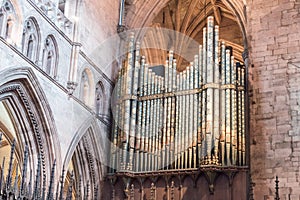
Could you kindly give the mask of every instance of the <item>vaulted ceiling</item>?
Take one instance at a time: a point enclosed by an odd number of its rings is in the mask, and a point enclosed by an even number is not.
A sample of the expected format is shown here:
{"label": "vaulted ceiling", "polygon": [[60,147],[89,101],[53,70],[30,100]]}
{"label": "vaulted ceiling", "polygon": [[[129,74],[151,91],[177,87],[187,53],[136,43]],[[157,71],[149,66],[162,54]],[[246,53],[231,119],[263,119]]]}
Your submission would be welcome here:
{"label": "vaulted ceiling", "polygon": [[[140,28],[144,26],[149,26],[155,28],[159,35],[163,35],[165,29],[172,30],[185,35],[201,44],[202,42],[202,30],[206,25],[206,18],[209,16],[214,16],[216,25],[219,25],[220,29],[220,38],[233,48],[233,54],[238,61],[242,61],[242,54],[244,47],[244,32],[242,27],[246,17],[244,3],[240,0],[231,1],[229,0],[170,0],[168,1],[164,0],[158,1],[154,0],[142,1],[143,2],[135,0],[128,0],[127,2],[126,25],[130,28]],[[152,48],[144,51],[149,62],[156,66],[159,62],[163,64],[167,56],[167,51],[163,50],[156,50]],[[179,67],[178,70],[181,71],[186,67],[191,60],[186,60],[183,58],[177,58]],[[184,49],[185,41],[179,42],[178,41],[167,45],[173,49]],[[156,34],[151,33],[147,35],[148,43],[162,39]]]}
{"label": "vaulted ceiling", "polygon": [[190,36],[188,37],[194,38],[201,33],[203,28],[206,24],[206,20],[207,16],[214,16],[216,24],[218,24],[221,28],[230,26],[237,29],[230,37],[229,34],[225,35],[224,36],[243,46],[242,36],[241,32],[238,26],[237,19],[233,14],[221,1],[217,0],[181,0],[171,0],[168,5],[161,10],[152,22],[152,23],[159,23],[163,27],[179,31],[184,34]]}

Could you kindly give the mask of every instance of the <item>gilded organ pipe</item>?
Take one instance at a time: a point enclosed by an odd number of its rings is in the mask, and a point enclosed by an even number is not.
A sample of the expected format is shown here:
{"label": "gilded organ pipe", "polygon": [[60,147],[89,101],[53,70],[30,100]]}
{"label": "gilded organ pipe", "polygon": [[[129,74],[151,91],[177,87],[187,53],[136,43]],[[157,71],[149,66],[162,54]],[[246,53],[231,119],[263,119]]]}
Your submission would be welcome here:
{"label": "gilded organ pipe", "polygon": [[179,169],[193,169],[208,165],[219,166],[242,166],[246,164],[245,145],[245,111],[244,107],[245,101],[245,75],[244,68],[240,65],[235,65],[235,61],[230,48],[226,47],[226,44],[219,39],[219,27],[214,25],[214,17],[208,17],[207,26],[203,30],[203,44],[199,46],[199,51],[187,68],[181,72],[177,72],[177,64],[173,51],[170,51],[163,69],[163,76],[159,75],[155,68],[147,64],[146,58],[140,55],[140,44],[136,42],[132,34],[129,39],[127,59],[124,63],[125,67],[119,72],[118,82],[116,84],[116,97],[113,128],[111,154],[111,172],[126,171],[140,172]]}

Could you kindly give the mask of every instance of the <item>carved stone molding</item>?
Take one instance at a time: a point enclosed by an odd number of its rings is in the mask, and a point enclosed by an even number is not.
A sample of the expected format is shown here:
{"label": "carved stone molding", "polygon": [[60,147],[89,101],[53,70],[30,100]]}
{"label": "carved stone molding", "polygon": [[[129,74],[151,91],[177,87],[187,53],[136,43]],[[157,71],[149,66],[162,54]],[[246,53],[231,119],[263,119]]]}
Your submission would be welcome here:
{"label": "carved stone molding", "polygon": [[33,130],[31,130],[35,133],[38,146],[39,153],[41,157],[43,178],[44,177],[46,176],[46,169],[45,152],[44,148],[45,149],[43,140],[41,134],[39,121],[36,116],[34,109],[33,109],[27,94],[26,93],[24,89],[20,83],[16,83],[14,84],[5,86],[4,88],[0,90],[0,95],[7,93],[9,93],[9,92],[18,98],[19,96],[21,100],[25,109],[28,114],[30,121],[30,125],[31,123]]}

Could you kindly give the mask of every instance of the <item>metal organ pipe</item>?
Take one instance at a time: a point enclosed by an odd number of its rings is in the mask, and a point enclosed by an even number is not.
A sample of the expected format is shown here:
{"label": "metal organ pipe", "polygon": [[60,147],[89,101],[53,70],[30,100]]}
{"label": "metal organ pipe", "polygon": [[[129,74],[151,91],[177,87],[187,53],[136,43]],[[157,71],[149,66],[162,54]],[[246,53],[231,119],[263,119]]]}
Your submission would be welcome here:
{"label": "metal organ pipe", "polygon": [[205,160],[205,156],[207,156],[207,141],[208,139],[206,134],[207,124],[207,113],[206,115],[207,107],[207,91],[204,87],[207,83],[207,62],[206,64],[207,56],[207,29],[205,26],[203,29],[203,37],[202,56],[202,72],[201,70],[202,76],[202,92],[201,90],[202,98],[202,107],[201,105],[202,111],[201,109],[202,115],[201,119],[202,121],[201,125],[202,139],[202,147],[201,164],[207,164]]}
{"label": "metal organ pipe", "polygon": [[[198,96],[197,94],[193,94],[193,140],[192,144],[193,150],[193,168],[196,168],[197,166],[197,152],[198,145],[197,147],[198,138],[197,140],[198,134],[198,115],[199,111]],[[194,91],[198,89],[199,87],[199,62],[198,64],[199,60],[198,61],[199,56],[195,54],[194,59],[194,84],[193,89]]]}
{"label": "metal organ pipe", "polygon": [[140,44],[136,42],[132,34],[129,39],[128,53],[124,68],[119,73],[118,81],[116,85],[116,97],[113,128],[111,154],[111,172],[126,171],[142,172],[175,169],[193,169],[208,165],[221,166],[242,166],[246,164],[245,145],[245,111],[244,107],[245,97],[245,69],[240,65],[236,66],[231,52],[219,38],[219,27],[214,25],[214,17],[208,17],[207,26],[203,30],[203,44],[199,46],[199,51],[185,71],[177,72],[177,63],[171,50],[164,66],[164,76],[162,77],[156,74],[155,70],[148,66],[145,57],[140,55]]}
{"label": "metal organ pipe", "polygon": [[[179,142],[178,146],[179,150],[179,156],[180,160],[179,164],[179,168],[184,168],[184,154],[183,150],[185,149],[184,146],[184,121],[185,117],[184,112],[183,95],[179,95],[179,102],[180,108],[179,113],[180,111],[179,127],[180,127],[178,135],[179,135]],[[182,71],[179,75],[179,91],[183,91],[183,83],[184,83],[183,79],[183,75]]]}
{"label": "metal organ pipe", "polygon": [[125,0],[120,0],[119,16],[119,20],[118,24],[119,26],[123,26],[123,23],[124,19],[123,21],[124,16],[125,4]]}
{"label": "metal organ pipe", "polygon": [[213,164],[219,164],[219,148],[220,128],[220,81],[219,60],[219,26],[215,26],[214,35],[214,48],[213,67],[212,65],[213,71],[214,92],[213,96],[214,100],[213,111],[213,117],[214,121],[213,123],[213,127],[214,133],[213,131],[214,137],[213,135],[214,144],[213,142],[214,148],[214,155]]}
{"label": "metal organ pipe", "polygon": [[[225,94],[225,90],[226,89],[222,88],[221,93],[221,105],[222,105],[220,109],[221,115],[221,121],[220,119],[221,125],[221,134],[220,138],[221,156],[221,165],[225,165],[225,146],[226,128],[226,109],[225,111],[226,105]],[[225,48],[225,44],[226,43],[222,42],[221,47],[221,86],[226,85],[225,78],[226,67],[225,62],[225,55],[226,57]]]}
{"label": "metal organ pipe", "polygon": [[[191,168],[192,168],[192,156],[193,156],[192,152],[193,134],[193,114],[193,106],[194,108],[193,99],[194,101],[193,96],[192,94],[188,95],[189,99],[188,104],[189,104],[188,117],[188,127],[189,125],[188,134],[188,161],[189,159],[188,167]],[[193,88],[193,81],[194,83],[193,76],[193,63],[191,63],[190,69],[188,74],[189,78],[188,83],[188,90],[192,90]]]}

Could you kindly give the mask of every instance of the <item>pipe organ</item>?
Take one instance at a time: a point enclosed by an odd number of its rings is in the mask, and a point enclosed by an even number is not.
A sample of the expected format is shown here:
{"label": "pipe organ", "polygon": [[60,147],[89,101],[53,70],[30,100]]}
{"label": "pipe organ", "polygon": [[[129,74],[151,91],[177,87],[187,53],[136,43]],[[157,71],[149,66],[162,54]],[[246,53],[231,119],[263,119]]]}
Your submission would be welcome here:
{"label": "pipe organ", "polygon": [[140,43],[136,42],[133,33],[130,37],[128,53],[124,66],[120,71],[116,85],[115,94],[116,100],[113,105],[114,124],[112,134],[111,157],[111,173],[124,171],[141,172],[168,170],[193,169],[205,166],[246,166],[245,148],[246,144],[245,135],[245,68],[235,61],[230,48],[219,39],[219,27],[214,25],[214,17],[208,17],[207,26],[203,30],[203,44],[199,46],[199,51],[190,64],[184,71],[178,73],[176,61],[173,51],[169,51],[167,60],[164,65],[164,76],[158,75],[154,69],[148,65],[145,57],[141,55]]}

